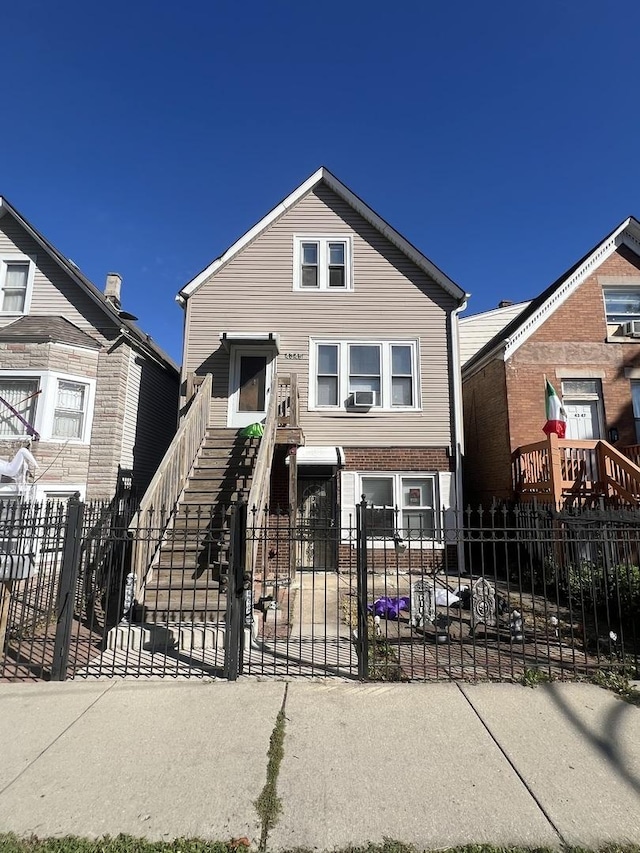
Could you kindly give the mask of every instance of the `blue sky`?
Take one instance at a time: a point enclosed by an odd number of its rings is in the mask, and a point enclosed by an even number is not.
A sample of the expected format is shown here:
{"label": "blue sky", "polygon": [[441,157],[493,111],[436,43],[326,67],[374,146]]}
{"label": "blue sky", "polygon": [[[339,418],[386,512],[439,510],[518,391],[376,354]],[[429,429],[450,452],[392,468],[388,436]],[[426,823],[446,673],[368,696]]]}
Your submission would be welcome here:
{"label": "blue sky", "polygon": [[469,293],[472,313],[496,306],[500,298],[523,299],[537,294],[630,213],[640,217],[640,173],[635,160],[640,121],[635,96],[640,4],[613,5],[586,0],[527,3],[414,0],[324,0],[322,4],[268,0],[246,2],[134,0],[97,4],[67,0],[21,0],[2,9],[2,56],[4,105],[0,146],[0,192],[101,288],[109,270],[123,275],[123,307],[178,361],[180,356],[183,314],[173,299],[179,289],[319,166],[325,165]]}

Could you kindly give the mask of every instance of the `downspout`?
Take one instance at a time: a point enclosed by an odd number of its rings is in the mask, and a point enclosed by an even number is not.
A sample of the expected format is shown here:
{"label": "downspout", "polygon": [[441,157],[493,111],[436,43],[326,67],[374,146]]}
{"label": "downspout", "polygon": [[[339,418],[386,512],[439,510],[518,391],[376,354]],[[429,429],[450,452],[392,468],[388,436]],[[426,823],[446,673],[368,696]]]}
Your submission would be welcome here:
{"label": "downspout", "polygon": [[464,512],[462,474],[462,463],[464,452],[464,439],[461,368],[460,360],[458,326],[459,314],[467,308],[466,295],[456,309],[450,313],[452,358],[453,423],[453,433],[455,468],[455,481],[456,505],[455,510],[457,531],[456,535],[458,568],[459,572],[465,571],[465,562],[464,544],[461,529],[464,525]]}

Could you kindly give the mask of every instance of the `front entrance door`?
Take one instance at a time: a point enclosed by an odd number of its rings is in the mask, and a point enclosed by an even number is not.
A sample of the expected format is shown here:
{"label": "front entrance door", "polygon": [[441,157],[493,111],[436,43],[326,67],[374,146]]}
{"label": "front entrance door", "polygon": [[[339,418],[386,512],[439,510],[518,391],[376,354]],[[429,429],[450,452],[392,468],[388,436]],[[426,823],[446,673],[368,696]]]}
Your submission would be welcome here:
{"label": "front entrance door", "polygon": [[329,475],[311,478],[300,478],[298,484],[299,501],[298,514],[298,523],[300,534],[298,561],[298,567],[302,569],[313,569],[319,571],[333,571],[336,567],[337,534],[335,520],[334,478]]}
{"label": "front entrance door", "polygon": [[235,348],[231,352],[228,416],[228,427],[243,427],[258,422],[264,421],[268,404],[272,374],[273,356],[271,352],[265,353],[264,348],[243,349]]}
{"label": "front entrance door", "polygon": [[600,433],[598,406],[598,401],[590,401],[580,402],[577,401],[573,402],[565,402],[564,405],[567,415],[567,423],[566,438],[580,440],[592,440],[601,438]]}

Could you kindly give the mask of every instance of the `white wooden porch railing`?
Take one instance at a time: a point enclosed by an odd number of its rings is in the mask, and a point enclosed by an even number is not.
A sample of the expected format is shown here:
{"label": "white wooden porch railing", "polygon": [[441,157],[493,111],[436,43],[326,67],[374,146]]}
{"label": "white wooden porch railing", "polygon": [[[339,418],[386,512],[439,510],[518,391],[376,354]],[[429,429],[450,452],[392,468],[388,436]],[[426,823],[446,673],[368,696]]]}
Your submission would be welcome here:
{"label": "white wooden porch railing", "polygon": [[[154,559],[167,527],[175,512],[178,501],[205,437],[208,425],[212,388],[212,374],[208,374],[195,393],[194,399],[146,492],[143,497],[140,506],[129,527],[133,537],[132,571],[135,577],[135,594],[138,599],[150,576]],[[137,533],[139,528],[144,529],[145,535],[141,538]]]}

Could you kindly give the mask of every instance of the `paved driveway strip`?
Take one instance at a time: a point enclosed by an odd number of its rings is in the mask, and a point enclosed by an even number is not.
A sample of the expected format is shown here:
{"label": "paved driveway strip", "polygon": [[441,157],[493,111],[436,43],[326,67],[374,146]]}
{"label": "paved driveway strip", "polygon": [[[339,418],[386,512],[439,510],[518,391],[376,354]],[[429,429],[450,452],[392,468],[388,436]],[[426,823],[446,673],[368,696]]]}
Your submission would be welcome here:
{"label": "paved driveway strip", "polygon": [[289,687],[286,711],[287,723],[284,754],[277,790],[283,802],[283,812],[268,841],[271,850],[301,846],[322,848],[382,841],[385,836],[408,842],[422,848],[486,842],[529,845],[558,845],[560,840],[455,684],[367,685],[292,682]]}
{"label": "paved driveway strip", "polygon": [[637,841],[640,837],[640,709],[623,702],[612,693],[590,685],[565,683],[558,683],[525,690],[516,685],[500,684],[467,685],[461,688],[551,819],[567,843],[594,847],[608,842]]}
{"label": "paved driveway strip", "polygon": [[[265,783],[268,744],[284,694],[284,683],[165,682],[117,682],[0,795],[0,827],[5,831],[42,836],[72,834],[95,836],[124,833],[156,839],[190,836],[224,840],[234,835],[246,835],[256,844],[259,838],[258,818],[253,804]],[[97,684],[83,686],[92,697]],[[66,685],[59,689],[75,691],[76,685]]]}

